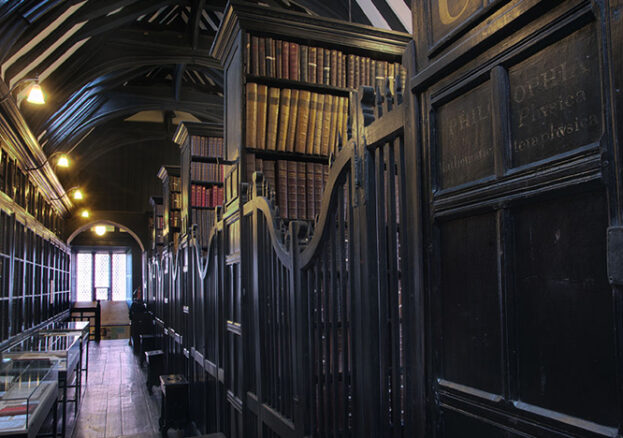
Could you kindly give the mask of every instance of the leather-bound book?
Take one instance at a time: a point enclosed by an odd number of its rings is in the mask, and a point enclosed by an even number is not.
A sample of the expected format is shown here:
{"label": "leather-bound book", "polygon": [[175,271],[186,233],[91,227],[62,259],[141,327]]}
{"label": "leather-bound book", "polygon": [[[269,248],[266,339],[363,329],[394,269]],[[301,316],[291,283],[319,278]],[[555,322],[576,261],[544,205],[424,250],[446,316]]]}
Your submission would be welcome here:
{"label": "leather-bound book", "polygon": [[279,115],[280,97],[280,89],[272,86],[268,91],[268,117],[266,139],[266,150],[276,150],[277,144],[278,119]]}
{"label": "leather-bound book", "polygon": [[261,76],[265,76],[266,74],[266,63],[265,59],[266,55],[266,45],[265,38],[260,37],[258,40],[259,62],[259,75]]}
{"label": "leather-bound book", "polygon": [[323,75],[323,79],[322,83],[326,85],[330,85],[331,73],[332,68],[331,67],[331,50],[329,49],[323,49],[324,56],[323,65],[324,63],[323,71],[324,71]]}
{"label": "leather-bound book", "polygon": [[294,152],[294,148],[296,141],[296,131],[298,120],[298,106],[300,91],[296,89],[292,90],[290,100],[290,111],[288,123],[288,127],[285,146],[285,150],[289,152]]}
{"label": "leather-bound book", "polygon": [[275,77],[275,46],[273,38],[267,37],[265,40],[265,48],[266,56],[265,54],[266,74],[267,77]]}
{"label": "leather-bound book", "polygon": [[259,38],[256,36],[251,36],[251,73],[254,75],[259,75]]}
{"label": "leather-bound book", "polygon": [[267,119],[268,97],[268,87],[265,85],[258,85],[257,102],[257,126],[256,133],[257,131],[256,147],[259,149],[266,149],[266,135]]}
{"label": "leather-bound book", "polygon": [[321,151],[321,155],[328,156],[329,150],[329,143],[331,128],[331,122],[332,116],[334,95],[328,94],[325,97],[323,113],[323,127],[322,132]]}
{"label": "leather-bound book", "polygon": [[315,127],[315,131],[313,141],[313,154],[320,155],[321,153],[322,133],[323,129],[324,111],[325,100],[326,94],[319,94],[317,97],[317,109]]}
{"label": "leather-bound book", "polygon": [[280,211],[280,217],[284,218],[288,217],[288,177],[287,160],[277,160],[277,171],[278,197],[277,201]]}
{"label": "leather-bound book", "polygon": [[307,131],[309,120],[309,112],[311,92],[306,90],[301,90],[299,94],[299,108],[297,118],[296,141],[295,152],[304,154],[306,150],[306,145]]}
{"label": "leather-bound book", "polygon": [[313,83],[317,82],[317,47],[310,47],[308,54],[308,82]]}
{"label": "leather-bound book", "polygon": [[287,165],[287,177],[288,191],[287,195],[288,199],[287,203],[288,205],[288,215],[285,217],[296,219],[298,212],[298,196],[297,173],[297,161],[286,161]]}
{"label": "leather-bound book", "polygon": [[316,57],[316,83],[319,84],[323,84],[324,74],[324,49],[319,47],[315,49],[317,50]]}
{"label": "leather-bound book", "polygon": [[284,79],[289,79],[289,67],[290,43],[286,41],[282,41],[282,52],[281,50],[282,58],[282,67],[281,78]]}
{"label": "leather-bound book", "polygon": [[258,85],[249,81],[246,85],[246,147],[253,148],[257,148],[257,116],[258,94]]}
{"label": "leather-bound book", "polygon": [[306,45],[301,45],[299,50],[300,54],[299,58],[299,62],[300,80],[304,82],[308,82],[308,69],[309,47]]}
{"label": "leather-bound book", "polygon": [[306,210],[307,210],[306,195],[306,187],[307,183],[305,162],[294,162],[296,165],[297,198],[297,219],[306,219],[307,215]]}
{"label": "leather-bound book", "polygon": [[290,42],[289,67],[289,79],[294,80],[300,80],[300,73],[299,69],[300,65],[299,54],[299,44]]}
{"label": "leather-bound book", "polygon": [[277,133],[277,151],[286,151],[286,143],[288,131],[288,127],[290,111],[290,102],[292,90],[290,89],[282,89],[280,93],[278,132]]}
{"label": "leather-bound book", "polygon": [[338,51],[334,49],[333,49],[331,50],[330,51],[330,79],[329,84],[332,86],[336,86],[338,85],[337,81],[338,69]]}
{"label": "leather-bound book", "polygon": [[318,108],[318,101],[319,93],[311,93],[309,117],[307,132],[306,143],[306,148],[305,153],[309,154],[313,154],[313,140],[315,132],[315,127]]}
{"label": "leather-bound book", "polygon": [[252,39],[251,35],[247,32],[245,35],[246,42],[245,49],[245,73],[247,74],[251,74],[252,72],[252,56],[251,43]]}

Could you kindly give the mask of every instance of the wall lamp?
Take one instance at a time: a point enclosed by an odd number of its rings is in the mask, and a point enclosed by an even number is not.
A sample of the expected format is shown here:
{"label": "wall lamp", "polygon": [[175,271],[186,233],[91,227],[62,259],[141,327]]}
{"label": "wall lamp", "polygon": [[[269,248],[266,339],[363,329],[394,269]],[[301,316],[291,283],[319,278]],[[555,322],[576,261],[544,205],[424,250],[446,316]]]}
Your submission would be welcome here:
{"label": "wall lamp", "polygon": [[24,78],[20,80],[10,89],[9,93],[0,100],[0,102],[4,102],[11,97],[13,92],[20,87],[26,84],[31,84],[28,93],[26,100],[30,103],[38,105],[42,105],[45,104],[45,98],[39,82],[38,74],[35,78]]}
{"label": "wall lamp", "polygon": [[75,200],[82,200],[84,199],[84,195],[83,193],[78,186],[75,186],[71,188],[67,190],[66,190],[64,194],[57,198],[53,198],[50,200],[54,201],[62,199],[66,196],[69,196],[69,192],[73,192],[72,197]]}
{"label": "wall lamp", "polygon": [[69,168],[70,162],[68,156],[64,153],[58,151],[51,154],[42,164],[38,166],[33,168],[28,168],[24,170],[28,172],[38,170],[42,168],[56,156],[58,156],[56,163],[56,167]]}
{"label": "wall lamp", "polygon": [[80,214],[81,217],[84,218],[89,218],[90,214],[88,210],[86,209],[84,209]]}

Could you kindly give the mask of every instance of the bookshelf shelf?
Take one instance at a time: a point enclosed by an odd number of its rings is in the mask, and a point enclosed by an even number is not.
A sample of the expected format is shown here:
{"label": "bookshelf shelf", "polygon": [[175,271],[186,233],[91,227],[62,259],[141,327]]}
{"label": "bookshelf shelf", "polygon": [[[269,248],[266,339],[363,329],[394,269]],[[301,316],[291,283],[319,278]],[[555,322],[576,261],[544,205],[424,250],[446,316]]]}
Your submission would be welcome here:
{"label": "bookshelf shelf", "polygon": [[192,162],[211,163],[213,163],[225,165],[231,165],[235,163],[234,161],[228,161],[221,157],[215,157],[196,155],[192,155],[191,158]]}
{"label": "bookshelf shelf", "polygon": [[212,186],[223,186],[223,182],[217,181],[206,181],[196,180],[192,180],[191,183],[193,185],[197,185],[209,187]]}
{"label": "bookshelf shelf", "polygon": [[250,148],[244,148],[247,152],[255,154],[256,158],[260,158],[270,160],[290,160],[326,164],[328,163],[328,156],[308,154],[303,154],[294,152],[282,151],[266,150]]}
{"label": "bookshelf shelf", "polygon": [[350,92],[355,90],[353,89],[333,86],[329,85],[304,82],[296,80],[277,78],[247,74],[246,77],[246,81],[265,85],[273,87],[305,90],[318,93],[338,95],[348,97]]}

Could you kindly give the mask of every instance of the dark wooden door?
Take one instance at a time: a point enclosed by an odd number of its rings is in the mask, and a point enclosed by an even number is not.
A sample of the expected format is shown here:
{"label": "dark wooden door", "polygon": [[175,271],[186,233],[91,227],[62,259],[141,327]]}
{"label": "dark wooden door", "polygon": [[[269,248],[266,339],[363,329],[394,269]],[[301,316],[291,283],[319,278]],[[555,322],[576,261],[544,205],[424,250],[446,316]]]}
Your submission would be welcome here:
{"label": "dark wooden door", "polygon": [[449,437],[584,436],[621,436],[621,291],[608,282],[608,228],[620,224],[619,163],[615,128],[621,124],[612,108],[611,59],[620,43],[608,37],[609,16],[618,17],[607,2],[571,1],[564,2],[461,0],[419,1],[416,8],[417,58],[410,86],[415,102],[414,125],[422,127],[414,141],[422,159],[422,191],[411,195],[423,199],[423,244],[427,274],[419,280],[426,308],[426,388],[428,436]]}

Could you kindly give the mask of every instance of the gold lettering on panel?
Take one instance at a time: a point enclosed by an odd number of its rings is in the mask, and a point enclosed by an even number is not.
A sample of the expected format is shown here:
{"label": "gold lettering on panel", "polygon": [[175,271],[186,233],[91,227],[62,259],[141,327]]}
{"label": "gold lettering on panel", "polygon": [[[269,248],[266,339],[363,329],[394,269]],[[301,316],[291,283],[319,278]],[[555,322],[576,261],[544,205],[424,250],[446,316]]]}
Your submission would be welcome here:
{"label": "gold lettering on panel", "polygon": [[449,10],[449,6],[448,4],[449,0],[437,0],[438,6],[440,19],[443,24],[448,25],[452,23],[458,19],[466,10],[470,4],[470,0],[464,0],[463,5],[459,12],[453,16]]}

